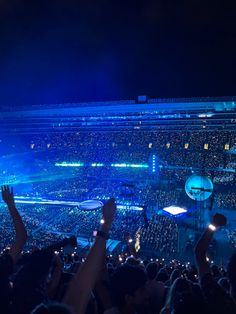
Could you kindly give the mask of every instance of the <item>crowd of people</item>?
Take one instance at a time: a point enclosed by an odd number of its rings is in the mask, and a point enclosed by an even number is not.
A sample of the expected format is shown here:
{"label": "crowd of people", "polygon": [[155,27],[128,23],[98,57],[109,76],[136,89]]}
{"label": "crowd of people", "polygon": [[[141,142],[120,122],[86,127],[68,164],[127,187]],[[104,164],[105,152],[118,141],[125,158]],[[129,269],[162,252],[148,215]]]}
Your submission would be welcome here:
{"label": "crowd of people", "polygon": [[[35,152],[47,152],[50,156],[54,155],[54,160],[61,161],[62,156],[65,161],[75,161],[75,157],[81,161],[86,163],[93,162],[105,162],[103,163],[131,161],[138,163],[146,163],[151,153],[155,153],[161,161],[167,164],[178,166],[216,168],[227,167],[228,163],[235,162],[234,156],[230,152],[236,144],[236,139],[235,132],[225,131],[194,131],[189,132],[173,131],[148,131],[136,131],[128,132],[120,131],[114,132],[110,131],[106,132],[82,132],[60,133],[52,133],[41,135],[21,135],[18,139],[17,146],[14,138],[6,140],[2,138],[0,144],[9,154],[11,148],[16,152],[24,152],[28,151]],[[52,154],[55,152],[59,154]]]}
{"label": "crowd of people", "polygon": [[[219,169],[236,170],[236,156],[232,150],[236,143],[235,132],[228,131],[210,132],[202,130],[191,132],[164,131],[160,132],[151,131],[113,132],[90,132],[52,133],[41,135],[20,135],[17,139],[13,136],[6,139],[2,138],[0,142],[0,148],[8,153],[14,150],[14,155],[4,159],[4,173],[0,174],[3,181],[7,177],[7,183],[24,182],[29,182],[32,188],[31,193],[54,199],[62,199],[75,198],[80,201],[88,199],[105,199],[114,194],[120,201],[122,192],[120,187],[124,181],[129,180],[136,186],[134,201],[140,204],[148,201],[161,208],[173,204],[193,206],[193,202],[186,197],[184,189],[185,181],[194,173],[208,175],[214,183],[215,203],[216,208],[236,208],[236,198],[234,188],[236,181],[235,172],[222,171]],[[154,153],[157,158],[157,168],[155,174],[151,173],[150,169],[116,168],[109,166],[113,163],[150,164],[150,158]],[[77,162],[85,165],[77,168],[55,167],[56,162]],[[91,163],[102,163],[104,167],[91,167]],[[28,173],[22,174],[22,169],[27,169]],[[17,153],[24,153],[19,160]],[[171,184],[171,192],[168,190]],[[10,158],[17,158],[17,161]]]}
{"label": "crowd of people", "polygon": [[236,229],[234,228],[230,230],[227,230],[227,234],[229,239],[230,244],[235,248],[236,248]]}
{"label": "crowd of people", "polygon": [[[94,177],[85,177],[84,174],[80,173],[81,177],[75,177],[67,179],[62,186],[61,181],[56,181],[40,182],[33,184],[33,191],[28,194],[33,196],[38,195],[51,199],[64,200],[77,200],[81,201],[91,199],[107,199],[111,195],[116,195],[117,201],[122,202],[129,201],[133,203],[140,204],[146,203],[163,208],[173,204],[176,204],[191,208],[196,203],[187,196],[183,185],[177,185],[168,181],[164,181],[152,179],[148,179],[143,182],[143,178],[134,182],[134,177],[131,178],[131,183],[135,186],[124,192],[123,185],[122,187],[124,181],[129,178],[128,175],[122,179],[122,175],[124,175],[124,171],[120,170],[115,172],[114,178],[119,178],[119,180],[115,180],[111,177],[105,176],[105,179],[94,173]],[[220,209],[232,209],[236,208],[236,194],[233,188],[228,185],[220,187],[214,186],[214,207]],[[109,175],[113,175],[113,172],[110,168]],[[173,174],[169,173],[169,174],[173,181]]]}
{"label": "crowd of people", "polygon": [[178,248],[178,225],[174,220],[164,216],[154,215],[148,225],[149,226],[144,226],[139,229],[137,233],[140,237],[140,243],[151,251],[158,252],[160,256],[167,256],[171,257],[176,255]]}
{"label": "crowd of people", "polygon": [[[231,257],[226,268],[209,264],[207,260],[207,250],[217,230],[227,224],[227,218],[221,214],[215,214],[210,225],[206,228],[198,240],[194,250],[196,265],[174,259],[160,257],[166,249],[165,239],[176,242],[177,225],[171,224],[166,217],[154,216],[148,225],[140,227],[138,231],[140,241],[148,241],[152,250],[159,250],[160,258],[154,260],[141,257],[136,247],[137,241],[130,241],[130,234],[126,236],[127,244],[127,250],[114,255],[106,255],[106,243],[112,233],[117,232],[116,220],[124,219],[131,233],[134,224],[139,223],[130,216],[126,218],[123,212],[117,210],[115,199],[109,199],[97,213],[95,219],[100,219],[97,234],[94,241],[86,255],[78,251],[76,237],[74,236],[59,238],[49,235],[46,242],[43,235],[46,231],[42,227],[39,231],[42,246],[36,245],[26,252],[27,242],[33,232],[27,229],[37,227],[25,221],[24,210],[18,211],[14,198],[13,190],[8,186],[2,186],[2,198],[5,204],[5,209],[9,214],[8,219],[3,215],[2,226],[6,225],[12,237],[7,245],[1,237],[1,247],[5,246],[0,255],[0,313],[34,314],[45,313],[81,314],[85,313],[92,314],[102,313],[107,314],[169,314],[202,313],[231,314],[236,313],[236,254]],[[41,215],[50,222],[50,212]],[[54,213],[64,216],[60,210],[56,209]],[[34,211],[40,215],[43,210],[39,208]],[[81,226],[87,227],[86,217]],[[84,218],[80,216],[76,218],[83,220]],[[155,245],[155,238],[159,239]]]}
{"label": "crowd of people", "polygon": [[[64,236],[73,235],[87,239],[91,238],[94,231],[98,229],[102,218],[100,209],[86,210],[82,209],[77,206],[47,205],[33,204],[35,205],[25,204],[18,204],[18,209],[21,214],[23,220],[28,231],[28,240],[25,249],[30,250],[34,247],[41,247],[42,243],[48,244],[55,238],[60,239]],[[141,245],[143,250],[154,250],[158,251],[158,246],[162,255],[170,255],[177,252],[177,242],[178,234],[177,225],[172,218],[159,215],[154,215],[147,225],[147,219],[142,211],[135,210],[128,206],[123,206],[117,209],[116,217],[113,222],[113,227],[110,233],[111,239],[122,242],[128,237],[134,240],[138,232],[141,236]],[[11,240],[13,236],[11,228],[11,218],[9,214],[5,209],[4,206],[0,206],[0,217],[4,226],[0,230],[0,234],[4,240],[0,245],[0,249],[4,249]],[[158,233],[158,237],[153,236]]]}
{"label": "crowd of people", "polygon": [[[90,199],[104,201],[114,196],[117,200],[111,199],[106,202],[102,209],[87,211],[75,206],[33,205],[15,204],[13,192],[8,186],[2,186],[2,197],[5,204],[0,204],[0,218],[2,223],[0,227],[0,313],[39,314],[49,313],[124,314],[137,314],[236,313],[236,255],[232,256],[227,267],[211,264],[206,260],[211,249],[214,232],[226,225],[226,217],[217,213],[213,218],[211,229],[207,228],[199,239],[194,249],[196,267],[185,260],[178,261],[179,227],[175,219],[154,213],[148,219],[145,212],[129,210],[130,205],[147,206],[160,209],[174,204],[191,208],[197,205],[185,194],[184,185],[188,177],[194,173],[208,175],[214,183],[214,209],[236,209],[235,183],[236,155],[232,151],[236,144],[236,132],[208,132],[202,131],[189,132],[160,132],[140,131],[51,133],[46,135],[24,135],[0,140],[0,149],[8,154],[1,162],[4,170],[0,175],[0,179],[9,183],[23,183],[17,194],[32,197],[42,197],[52,200],[75,200],[79,202]],[[150,164],[150,158],[154,153],[157,157],[157,168],[155,173],[151,173],[150,169],[120,168],[111,167],[111,163]],[[112,255],[105,250],[108,237],[123,243]],[[56,162],[83,162],[83,167],[74,168],[56,167]],[[230,243],[236,248],[236,233],[234,229],[227,229]],[[84,251],[77,242],[77,236],[89,239],[89,244]],[[92,167],[90,163],[102,163],[103,167]],[[126,204],[127,208],[117,208],[116,204]],[[100,231],[90,241],[94,230]],[[193,254],[193,245],[188,255]],[[20,159],[17,153],[22,153]]]}
{"label": "crowd of people", "polygon": [[[27,180],[24,175],[25,182],[33,181],[33,192],[42,195],[59,198],[68,197],[76,197],[81,199],[100,198],[106,198],[110,191],[111,186],[117,193],[118,182],[112,182],[118,178],[122,181],[127,180],[133,181],[136,186],[142,182],[143,189],[139,187],[136,193],[142,204],[145,194],[149,191],[147,198],[156,202],[162,199],[161,206],[169,201],[186,202],[183,198],[184,193],[179,193],[180,189],[184,190],[184,185],[189,176],[193,173],[208,175],[214,183],[215,197],[215,205],[220,208],[223,206],[232,208],[236,206],[235,192],[233,190],[236,180],[235,172],[220,171],[221,169],[236,170],[236,156],[232,150],[236,143],[235,132],[226,131],[210,132],[204,131],[186,132],[169,131],[157,132],[153,131],[111,132],[86,132],[54,133],[43,135],[24,135],[18,136],[16,146],[16,138],[1,139],[0,148],[9,154],[11,150],[15,153],[24,153],[19,160],[16,154],[4,159],[4,172],[2,178],[7,178],[9,183],[22,182],[22,169],[29,171]],[[109,167],[113,163],[149,164],[150,158],[154,153],[157,158],[157,168],[155,174],[150,173],[150,169],[145,168],[141,169],[124,168],[120,169]],[[63,168],[55,167],[56,162],[77,162],[83,163],[84,167],[74,168]],[[172,190],[175,190],[176,197],[172,197],[171,193],[164,195],[162,184],[172,185]],[[91,163],[102,163],[104,167],[90,167]],[[155,189],[150,188],[150,181],[156,181]],[[40,177],[33,178],[33,173],[40,173]],[[11,160],[15,157],[18,161]],[[101,178],[107,178],[108,182]]]}

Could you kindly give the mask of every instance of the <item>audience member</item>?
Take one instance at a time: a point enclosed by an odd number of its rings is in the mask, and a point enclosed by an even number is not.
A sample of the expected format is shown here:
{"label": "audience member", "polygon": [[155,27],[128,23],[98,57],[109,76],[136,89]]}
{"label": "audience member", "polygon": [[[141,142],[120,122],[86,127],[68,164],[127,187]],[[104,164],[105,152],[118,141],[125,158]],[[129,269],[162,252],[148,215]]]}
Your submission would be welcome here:
{"label": "audience member", "polygon": [[[186,263],[182,263],[176,260],[141,259],[135,251],[135,245],[130,241],[127,252],[106,256],[106,244],[112,231],[112,227],[116,225],[116,214],[118,216],[115,199],[109,199],[95,217],[102,220],[103,224],[97,224],[98,233],[92,246],[87,248],[88,254],[79,254],[76,237],[72,236],[68,238],[60,239],[48,245],[42,245],[29,252],[23,252],[28,237],[26,227],[15,205],[13,190],[7,186],[2,186],[2,198],[6,204],[13,223],[15,237],[13,241],[0,255],[0,312],[6,314],[18,313],[23,314],[59,313],[64,314],[95,314],[99,313],[110,314],[183,314],[187,313],[230,314],[236,313],[236,254],[231,257],[228,264],[227,273],[223,271],[216,265],[210,266],[206,258],[206,253],[216,231],[227,224],[226,217],[221,214],[214,214],[211,225],[202,233],[194,251],[197,268]],[[159,232],[166,234],[163,229],[164,225],[171,233],[170,221],[154,216],[146,230],[141,228],[139,232],[143,234],[145,240],[150,239],[150,243],[154,243],[155,250],[161,244]],[[147,230],[151,230],[152,236],[148,235]],[[157,226],[163,221],[162,227]],[[159,248],[159,253],[165,252]]]}

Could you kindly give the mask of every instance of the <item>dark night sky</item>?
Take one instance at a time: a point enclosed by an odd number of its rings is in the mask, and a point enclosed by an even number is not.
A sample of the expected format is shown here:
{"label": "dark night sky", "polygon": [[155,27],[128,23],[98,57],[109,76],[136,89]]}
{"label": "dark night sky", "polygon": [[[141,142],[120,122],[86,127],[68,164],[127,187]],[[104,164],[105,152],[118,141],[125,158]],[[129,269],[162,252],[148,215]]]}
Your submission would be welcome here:
{"label": "dark night sky", "polygon": [[1,40],[0,61],[0,105],[14,104],[15,106],[32,104],[98,100],[131,99],[142,94],[156,97],[232,96],[236,94],[236,5],[226,0],[179,0],[154,0],[138,1],[86,0],[82,1],[68,0],[0,0],[0,36]]}

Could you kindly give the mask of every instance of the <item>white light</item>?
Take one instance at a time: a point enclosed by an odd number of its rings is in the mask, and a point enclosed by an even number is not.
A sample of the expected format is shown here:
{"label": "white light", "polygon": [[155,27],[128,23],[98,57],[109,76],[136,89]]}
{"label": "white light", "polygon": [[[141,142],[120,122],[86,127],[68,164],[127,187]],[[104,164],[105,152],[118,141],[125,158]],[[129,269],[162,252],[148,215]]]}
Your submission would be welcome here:
{"label": "white light", "polygon": [[117,209],[124,209],[138,211],[142,211],[143,209],[143,207],[136,206],[132,205],[117,205]]}
{"label": "white light", "polygon": [[129,239],[128,242],[131,243],[134,241],[131,239]]}
{"label": "white light", "polygon": [[105,222],[104,218],[103,220],[102,218],[100,221],[101,224],[104,224]]}
{"label": "white light", "polygon": [[210,230],[215,231],[216,229],[216,228],[213,224],[209,224],[208,227]]}
{"label": "white light", "polygon": [[201,118],[208,118],[213,116],[213,114],[211,113],[205,113],[207,114],[202,113],[204,114],[199,114],[198,117]]}
{"label": "white light", "polygon": [[178,215],[184,213],[188,212],[187,211],[186,209],[176,206],[173,205],[168,207],[163,208],[163,210],[171,214],[172,215]]}

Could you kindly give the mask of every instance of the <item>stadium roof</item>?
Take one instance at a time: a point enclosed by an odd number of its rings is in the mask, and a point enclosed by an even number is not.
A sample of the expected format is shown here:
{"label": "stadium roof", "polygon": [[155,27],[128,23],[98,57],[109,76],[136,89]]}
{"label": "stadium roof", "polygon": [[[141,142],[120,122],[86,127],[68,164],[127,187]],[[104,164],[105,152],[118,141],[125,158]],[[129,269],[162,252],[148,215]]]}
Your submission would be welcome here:
{"label": "stadium roof", "polygon": [[41,131],[50,132],[80,131],[95,130],[111,130],[116,131],[121,129],[132,130],[189,130],[230,130],[235,131],[236,123],[236,97],[222,98],[201,98],[179,99],[149,99],[145,96],[140,96],[135,100],[130,100],[103,102],[96,102],[64,104],[60,104],[26,107],[16,111],[9,107],[2,111],[2,115],[1,132],[12,132],[29,133]]}

